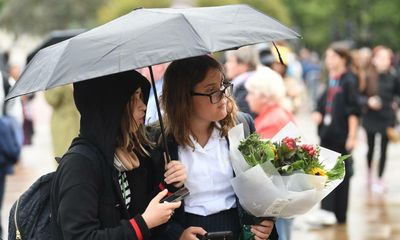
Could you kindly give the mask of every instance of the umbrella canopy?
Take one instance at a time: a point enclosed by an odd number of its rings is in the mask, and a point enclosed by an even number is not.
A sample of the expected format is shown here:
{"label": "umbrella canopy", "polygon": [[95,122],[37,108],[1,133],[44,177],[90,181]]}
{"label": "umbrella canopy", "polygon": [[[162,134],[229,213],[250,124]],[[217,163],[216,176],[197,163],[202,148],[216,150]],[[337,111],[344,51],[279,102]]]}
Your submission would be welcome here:
{"label": "umbrella canopy", "polygon": [[60,42],[66,40],[79,34],[84,32],[86,30],[82,29],[70,29],[68,30],[56,30],[49,33],[46,37],[32,52],[28,54],[27,59],[27,63],[29,63],[38,52],[42,49]]}
{"label": "umbrella canopy", "polygon": [[23,72],[19,80],[8,94],[7,99],[37,91],[97,77],[189,57],[197,56],[253,44],[281,39],[300,38],[298,34],[277,21],[245,5],[230,5],[228,6],[181,9],[137,9],[130,13],[98,27],[67,40],[39,51]]}

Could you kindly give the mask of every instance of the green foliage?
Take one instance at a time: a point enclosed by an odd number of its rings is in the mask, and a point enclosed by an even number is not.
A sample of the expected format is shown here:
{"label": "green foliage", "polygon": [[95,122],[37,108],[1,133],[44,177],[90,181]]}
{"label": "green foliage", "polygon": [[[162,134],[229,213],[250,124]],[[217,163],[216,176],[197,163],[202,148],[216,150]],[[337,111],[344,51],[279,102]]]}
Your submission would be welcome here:
{"label": "green foliage", "polygon": [[21,33],[40,34],[45,34],[53,30],[72,28],[86,28],[94,26],[95,22],[93,21],[96,14],[97,7],[101,5],[106,0],[87,0],[83,1],[79,0],[64,0],[60,1],[56,0],[7,0],[3,6],[0,16],[1,27],[3,27],[17,34]]}
{"label": "green foliage", "polygon": [[232,4],[246,4],[270,16],[275,18],[280,21],[290,26],[292,22],[290,15],[289,10],[282,0],[267,0],[269,1],[263,0],[198,0],[198,6],[204,7],[207,6],[218,6]]}
{"label": "green foliage", "polygon": [[[246,4],[264,13],[277,19],[300,33],[303,37],[301,43],[310,48],[322,52],[334,41],[343,40],[353,41],[356,47],[365,46],[375,46],[379,44],[387,45],[395,50],[400,50],[400,15],[398,11],[400,7],[400,1],[386,0],[337,0],[333,1],[315,0],[307,0],[301,1],[291,0],[197,0],[197,6],[215,6],[231,4]],[[5,28],[15,33],[45,34],[52,30],[71,28],[90,28],[100,23],[104,23],[129,12],[138,7],[152,8],[157,7],[169,7],[173,0],[45,0],[0,0],[0,26]]]}
{"label": "green foliage", "polygon": [[247,163],[252,167],[270,161],[281,175],[289,175],[295,172],[300,172],[313,175],[326,176],[330,182],[337,179],[342,179],[345,171],[344,162],[350,155],[340,156],[337,161],[334,167],[328,171],[320,160],[320,147],[314,145],[301,143],[300,138],[294,138],[286,137],[278,142],[272,142],[269,140],[261,140],[258,134],[254,133],[240,142],[238,149],[242,154]]}
{"label": "green foliage", "polygon": [[113,19],[128,13],[134,9],[139,7],[150,8],[162,8],[170,6],[171,2],[170,0],[109,0],[106,4],[99,9],[97,16],[97,23],[104,23],[109,21]]}
{"label": "green foliage", "polygon": [[250,166],[254,166],[258,164],[265,163],[263,162],[274,160],[275,154],[273,150],[274,146],[273,145],[270,141],[265,141],[265,142],[260,140],[258,135],[256,134],[251,134],[248,138],[242,141],[238,149],[239,149]]}
{"label": "green foliage", "polygon": [[374,46],[380,44],[386,45],[396,50],[400,50],[400,32],[397,30],[400,29],[400,15],[397,13],[400,8],[400,1],[382,0],[338,0],[332,1],[312,0],[308,0],[300,2],[295,0],[284,0],[289,9],[293,21],[303,38],[303,42],[307,47],[321,51],[328,47],[331,42],[341,40],[348,40],[354,42],[355,47],[368,46]]}
{"label": "green foliage", "polygon": [[329,171],[327,173],[328,178],[331,180],[343,178],[345,173],[345,165],[344,161],[350,157],[350,155],[344,155],[340,157],[339,157],[334,167]]}

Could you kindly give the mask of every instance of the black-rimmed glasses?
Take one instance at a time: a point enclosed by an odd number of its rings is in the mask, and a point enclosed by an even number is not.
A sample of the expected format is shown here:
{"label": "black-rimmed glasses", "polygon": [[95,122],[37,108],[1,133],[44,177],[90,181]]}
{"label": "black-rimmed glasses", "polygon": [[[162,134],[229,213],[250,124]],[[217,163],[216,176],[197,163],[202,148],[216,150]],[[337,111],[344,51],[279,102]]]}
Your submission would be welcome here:
{"label": "black-rimmed glasses", "polygon": [[214,104],[215,104],[221,101],[223,97],[223,96],[230,97],[232,93],[233,89],[233,84],[228,82],[224,82],[221,86],[219,90],[213,92],[208,94],[202,93],[191,92],[191,95],[194,96],[205,96],[209,97],[211,103]]}

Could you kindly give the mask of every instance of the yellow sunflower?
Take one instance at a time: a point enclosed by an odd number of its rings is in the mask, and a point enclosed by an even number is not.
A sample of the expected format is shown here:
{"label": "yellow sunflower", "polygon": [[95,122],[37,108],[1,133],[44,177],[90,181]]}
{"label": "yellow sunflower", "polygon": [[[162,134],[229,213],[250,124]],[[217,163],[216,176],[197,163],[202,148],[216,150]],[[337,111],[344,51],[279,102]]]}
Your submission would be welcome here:
{"label": "yellow sunflower", "polygon": [[319,167],[315,167],[311,168],[308,174],[319,176],[326,176],[326,171],[323,169]]}
{"label": "yellow sunflower", "polygon": [[270,144],[272,150],[273,150],[275,158],[273,159],[278,160],[279,158],[279,156],[278,155],[276,146],[274,144]]}

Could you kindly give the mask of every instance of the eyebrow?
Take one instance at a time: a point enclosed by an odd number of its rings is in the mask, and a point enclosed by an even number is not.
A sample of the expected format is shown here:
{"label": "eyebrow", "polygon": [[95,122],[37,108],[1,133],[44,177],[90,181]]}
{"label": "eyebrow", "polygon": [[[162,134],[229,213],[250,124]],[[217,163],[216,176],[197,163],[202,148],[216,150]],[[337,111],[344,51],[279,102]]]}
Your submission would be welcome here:
{"label": "eyebrow", "polygon": [[205,89],[209,87],[212,87],[217,85],[217,83],[212,83],[205,85],[203,88]]}

